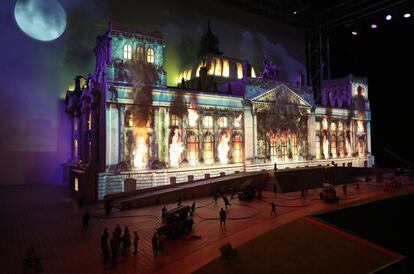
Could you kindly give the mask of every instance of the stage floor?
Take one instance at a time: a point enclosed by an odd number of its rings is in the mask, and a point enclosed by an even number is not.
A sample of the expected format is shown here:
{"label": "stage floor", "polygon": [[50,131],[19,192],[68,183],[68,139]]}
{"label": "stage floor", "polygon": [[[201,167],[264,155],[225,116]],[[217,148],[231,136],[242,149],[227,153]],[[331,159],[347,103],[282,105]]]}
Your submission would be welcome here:
{"label": "stage floor", "polygon": [[[210,197],[196,200],[197,211],[193,233],[202,237],[198,240],[178,240],[166,243],[166,251],[160,257],[153,259],[150,240],[154,232],[154,227],[159,220],[162,205],[154,206],[122,212],[114,212],[108,219],[104,215],[101,203],[90,204],[80,208],[70,196],[66,187],[34,185],[32,186],[0,187],[0,200],[1,224],[0,243],[2,273],[20,273],[22,269],[22,260],[27,248],[32,244],[41,257],[44,273],[152,273],[158,271],[162,273],[191,273],[219,256],[219,247],[230,241],[236,247],[280,226],[311,214],[336,208],[336,205],[327,204],[319,200],[318,190],[311,190],[306,201],[300,200],[298,192],[275,195],[265,190],[263,199],[250,202],[241,202],[234,199],[228,211],[229,220],[225,228],[219,228],[218,213],[223,204],[221,200],[216,206]],[[114,270],[103,267],[100,248],[100,237],[106,226],[111,234],[117,223],[123,228],[127,224],[130,232],[137,231],[140,237],[139,254],[119,259],[119,264]],[[338,207],[344,207],[370,199],[376,199],[414,192],[414,185],[410,183],[398,191],[384,193],[382,187],[363,184],[359,190],[348,188],[348,194],[344,196],[339,185],[337,191],[342,199]],[[88,231],[82,230],[82,215],[87,209],[92,215]],[[270,204],[273,200],[278,206],[278,217],[270,217]],[[182,203],[191,205],[194,200],[186,200]],[[168,209],[174,208],[175,204],[166,204]]]}

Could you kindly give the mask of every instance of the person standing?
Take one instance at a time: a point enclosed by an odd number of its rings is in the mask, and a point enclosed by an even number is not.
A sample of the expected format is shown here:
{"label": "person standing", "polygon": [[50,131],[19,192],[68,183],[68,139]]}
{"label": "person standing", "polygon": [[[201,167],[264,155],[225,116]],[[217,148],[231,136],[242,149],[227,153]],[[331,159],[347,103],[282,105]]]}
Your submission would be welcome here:
{"label": "person standing", "polygon": [[90,219],[90,215],[88,211],[86,211],[83,216],[83,227],[85,231],[88,227]]}
{"label": "person standing", "polygon": [[220,226],[224,225],[225,227],[226,223],[226,213],[224,209],[222,207],[219,214],[220,218]]}
{"label": "person standing", "polygon": [[138,247],[139,237],[136,230],[135,232],[134,230],[134,243],[133,241],[134,247],[134,255],[136,255],[138,251]]}
{"label": "person standing", "polygon": [[273,201],[271,204],[271,216],[276,216],[277,215],[276,210],[276,205]]}
{"label": "person standing", "polygon": [[165,218],[167,210],[166,206],[164,205],[162,209],[162,222],[165,222]]}
{"label": "person standing", "polygon": [[158,256],[159,244],[158,237],[156,233],[155,232],[151,240],[153,253],[154,258]]}

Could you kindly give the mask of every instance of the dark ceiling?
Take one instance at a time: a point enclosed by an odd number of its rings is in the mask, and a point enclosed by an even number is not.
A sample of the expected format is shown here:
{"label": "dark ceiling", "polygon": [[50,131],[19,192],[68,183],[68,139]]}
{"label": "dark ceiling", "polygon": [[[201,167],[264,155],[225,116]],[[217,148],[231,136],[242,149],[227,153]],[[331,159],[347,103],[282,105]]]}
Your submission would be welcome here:
{"label": "dark ceiling", "polygon": [[414,1],[412,0],[314,0],[223,0],[221,1],[240,9],[276,20],[297,25],[304,28],[322,28],[328,30],[340,27],[344,27],[380,16],[385,16],[386,13],[397,13],[405,9],[414,7]]}

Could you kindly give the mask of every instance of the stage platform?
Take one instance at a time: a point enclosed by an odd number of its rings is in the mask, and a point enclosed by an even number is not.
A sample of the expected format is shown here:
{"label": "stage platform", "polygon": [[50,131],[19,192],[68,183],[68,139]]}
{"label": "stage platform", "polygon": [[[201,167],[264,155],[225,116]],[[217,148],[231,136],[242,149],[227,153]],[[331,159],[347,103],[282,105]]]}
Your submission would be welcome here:
{"label": "stage platform", "polygon": [[191,182],[155,187],[156,188],[144,189],[107,195],[104,200],[112,200],[115,206],[123,210],[152,205],[176,202],[180,199],[185,200],[211,196],[218,191],[222,193],[230,193],[231,190],[238,191],[241,185],[248,181],[262,189],[273,191],[275,183],[278,192],[288,192],[297,191],[303,188],[311,189],[321,187],[322,183],[330,183],[334,185],[349,183],[355,183],[357,176],[373,175],[381,170],[369,168],[333,167],[302,167],[302,168],[278,170],[275,178],[274,172],[267,171],[251,172],[242,172],[226,176],[217,177]]}

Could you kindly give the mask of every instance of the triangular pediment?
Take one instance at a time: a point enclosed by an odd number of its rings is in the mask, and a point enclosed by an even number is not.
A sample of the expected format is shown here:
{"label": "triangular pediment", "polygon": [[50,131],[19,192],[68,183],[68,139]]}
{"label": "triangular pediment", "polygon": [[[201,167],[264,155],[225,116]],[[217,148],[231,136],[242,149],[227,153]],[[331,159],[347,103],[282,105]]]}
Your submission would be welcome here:
{"label": "triangular pediment", "polygon": [[283,84],[271,89],[264,93],[252,99],[253,102],[260,103],[272,103],[278,100],[279,98],[284,97],[286,101],[290,103],[291,104],[293,104],[304,107],[311,107],[311,104],[309,103],[301,97],[295,92],[284,84]]}

